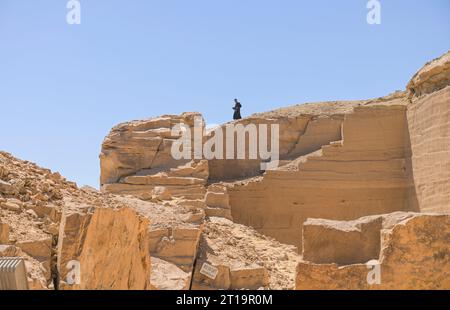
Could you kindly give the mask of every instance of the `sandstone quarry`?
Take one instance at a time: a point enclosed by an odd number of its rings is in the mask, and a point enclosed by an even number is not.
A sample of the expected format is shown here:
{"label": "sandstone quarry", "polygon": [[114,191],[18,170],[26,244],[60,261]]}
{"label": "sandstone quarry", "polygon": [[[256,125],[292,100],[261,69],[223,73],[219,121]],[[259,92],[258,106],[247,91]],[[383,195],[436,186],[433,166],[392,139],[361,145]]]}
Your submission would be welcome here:
{"label": "sandstone quarry", "polygon": [[[171,148],[181,136],[171,130],[176,124],[183,124],[193,133],[195,119],[202,116],[198,113],[185,113],[123,123],[113,128],[103,142],[100,157],[100,191],[87,187],[79,188],[59,175],[32,163],[20,160],[5,152],[0,152],[0,257],[21,257],[25,259],[29,288],[34,289],[135,289],[143,290],[260,289],[450,289],[450,52],[425,65],[411,80],[405,90],[371,100],[309,103],[258,114],[229,124],[275,124],[279,126],[279,166],[263,172],[260,164],[270,162],[265,157],[249,158],[250,138],[243,139],[246,159],[173,159]],[[258,149],[271,144],[271,129],[267,141],[258,140]],[[202,143],[215,135],[214,130],[206,131]]]}

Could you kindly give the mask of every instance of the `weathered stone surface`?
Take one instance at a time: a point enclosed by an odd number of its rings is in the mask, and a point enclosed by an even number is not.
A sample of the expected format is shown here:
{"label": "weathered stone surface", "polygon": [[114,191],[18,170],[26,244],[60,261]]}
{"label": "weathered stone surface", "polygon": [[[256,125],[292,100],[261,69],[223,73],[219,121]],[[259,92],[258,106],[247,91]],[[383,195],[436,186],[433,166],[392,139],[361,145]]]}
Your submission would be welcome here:
{"label": "weathered stone surface", "polygon": [[[229,184],[228,190],[233,220],[237,222],[254,227],[260,232],[274,237],[281,242],[293,244],[301,248],[302,223],[308,218],[319,218],[343,220],[357,219],[362,216],[408,210],[410,208],[405,198],[413,186],[412,180],[407,172],[408,140],[406,118],[406,99],[396,98],[394,103],[390,101],[381,105],[374,102],[367,106],[355,108],[353,113],[345,115],[343,125],[343,142],[323,146],[320,154],[314,152],[304,160],[299,160],[297,169],[292,170],[286,169],[270,170],[261,178],[244,182],[236,182]],[[379,124],[383,124],[381,131]]]}
{"label": "weathered stone surface", "polygon": [[205,212],[206,216],[211,217],[222,217],[231,220],[233,220],[231,213],[231,209],[229,199],[229,195],[226,186],[219,184],[214,184],[209,186],[207,192],[205,196],[205,201],[206,207]]}
{"label": "weathered stone surface", "polygon": [[21,207],[21,202],[13,201],[16,199],[8,199],[6,202],[0,203],[0,207],[6,210],[12,211],[18,213],[20,213],[22,208]]}
{"label": "weathered stone surface", "polygon": [[179,268],[174,264],[160,259],[155,257],[151,257],[152,265],[151,279],[150,281],[153,288],[157,290],[190,290],[191,273],[188,273]]}
{"label": "weathered stone surface", "polygon": [[[65,289],[136,289],[143,290],[149,288],[150,274],[151,267],[148,246],[148,239],[147,230],[150,222],[145,218],[140,216],[134,211],[128,208],[113,209],[109,208],[97,208],[74,206],[65,210],[62,221],[58,249],[58,269],[60,277],[60,288]],[[67,269],[71,261],[79,261],[81,281],[79,284],[69,285],[67,279],[71,270]]]}
{"label": "weathered stone surface", "polygon": [[101,169],[101,185],[118,182],[121,177],[127,176],[135,174],[144,169],[153,169],[153,170],[174,168],[181,165],[182,161],[174,160],[171,154],[171,146],[177,137],[172,137],[171,130],[176,124],[183,123],[193,128],[195,116],[201,116],[197,113],[185,113],[180,116],[172,115],[168,115],[153,119],[124,123],[114,127],[104,141],[102,147],[102,151],[100,155]]}
{"label": "weathered stone surface", "polygon": [[34,259],[41,263],[42,268],[41,269],[44,273],[47,282],[51,282],[52,278],[51,270],[52,266],[52,254],[53,240],[51,237],[47,237],[39,240],[24,241],[18,242],[17,241],[16,246]]}
{"label": "weathered stone surface", "polygon": [[7,195],[13,194],[17,191],[15,189],[10,183],[0,180],[0,193]]}
{"label": "weathered stone surface", "polygon": [[450,52],[448,52],[440,57],[428,63],[421,69],[415,74],[407,86],[408,93],[410,98],[414,97],[418,97],[438,91],[450,85]]}
{"label": "weathered stone surface", "polygon": [[424,212],[435,212],[450,211],[450,92],[450,52],[442,57],[426,65],[412,80],[408,86],[415,91],[411,102],[408,106],[408,127],[411,138],[412,160],[412,173],[414,177],[415,189],[420,210]]}
{"label": "weathered stone surface", "polygon": [[364,263],[373,259],[377,259],[380,251],[380,233],[382,226],[382,218],[375,216],[347,222],[316,219],[308,219],[303,225],[303,259],[310,262],[322,264],[327,263],[335,263],[341,265],[359,263]]}
{"label": "weathered stone surface", "polygon": [[197,252],[198,245],[200,240],[201,229],[196,227],[187,228],[179,227],[180,228],[172,227],[169,229],[154,229],[150,230],[149,249],[152,256],[159,258],[172,263],[176,265],[184,271],[191,271]]}
{"label": "weathered stone surface", "polygon": [[230,209],[229,200],[229,196],[227,193],[223,192],[214,192],[208,191],[205,197],[205,202],[208,207],[215,208]]}
{"label": "weathered stone surface", "polygon": [[[192,284],[192,289],[258,289],[262,287],[274,289],[292,289],[294,285],[293,273],[299,257],[294,247],[281,244],[270,238],[258,234],[255,230],[222,218],[216,218],[212,217],[206,222],[199,248]],[[218,275],[213,279],[200,272],[204,263],[218,268]]]}
{"label": "weathered stone surface", "polygon": [[8,244],[9,242],[9,235],[10,227],[8,224],[2,223],[0,221],[0,244]]}
{"label": "weathered stone surface", "polygon": [[450,289],[450,215],[417,214],[397,224],[391,228],[383,231],[381,239],[381,251],[377,263],[380,267],[380,284],[370,284],[367,280],[369,272],[373,270],[364,264],[359,264],[340,266],[333,264],[316,264],[305,261],[300,262],[297,268],[296,289]]}
{"label": "weathered stone surface", "polygon": [[169,190],[165,187],[161,186],[158,186],[154,188],[152,192],[152,199],[161,200],[168,200],[172,199],[172,196]]}

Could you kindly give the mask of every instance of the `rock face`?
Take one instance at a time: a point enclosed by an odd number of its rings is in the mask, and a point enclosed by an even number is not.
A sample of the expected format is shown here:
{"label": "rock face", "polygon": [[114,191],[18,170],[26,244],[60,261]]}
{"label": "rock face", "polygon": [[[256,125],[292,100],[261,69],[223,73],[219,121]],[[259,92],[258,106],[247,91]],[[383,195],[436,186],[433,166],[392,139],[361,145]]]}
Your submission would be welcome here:
{"label": "rock face", "polygon": [[174,264],[168,262],[157,258],[152,258],[152,263],[151,284],[154,289],[159,290],[189,290],[191,281],[191,273],[185,272]]}
{"label": "rock face", "polygon": [[[406,116],[406,106],[390,102],[391,105],[375,105],[355,108],[353,113],[345,115],[342,127],[343,141],[336,142],[323,146],[320,152],[316,152],[299,158],[285,167],[280,167],[276,170],[267,171],[263,178],[253,181],[231,183],[228,189],[233,220],[254,227],[264,234],[272,236],[283,242],[297,245],[301,249],[302,224],[308,217],[345,220],[350,220],[367,215],[409,210],[413,207],[408,203],[407,198],[413,187],[413,183],[407,172],[409,156]],[[404,99],[393,99],[405,104]]]}
{"label": "rock face", "polygon": [[450,101],[450,52],[442,57],[428,64],[418,72],[408,85],[410,92],[411,102],[408,107],[408,125],[411,138],[412,158],[412,172],[414,176],[415,188],[421,212],[450,211]]}
{"label": "rock face", "polygon": [[101,172],[101,184],[108,184],[117,182],[122,177],[134,174],[144,169],[154,169],[171,167],[175,167],[179,164],[174,161],[171,155],[171,149],[172,143],[181,136],[172,136],[171,128],[178,124],[183,123],[190,127],[194,127],[194,118],[198,116],[202,117],[197,113],[186,113],[180,116],[168,115],[154,119],[125,123],[114,127],[110,133],[105,139],[102,146],[102,153],[100,154]]}
{"label": "rock face", "polygon": [[308,219],[303,225],[303,259],[315,263],[336,263],[340,265],[366,262],[378,257],[380,249],[380,233],[382,226],[382,218],[375,216],[359,220],[343,222],[317,219]]}
{"label": "rock face", "polygon": [[[59,175],[29,162],[21,161],[6,153],[0,152],[0,173],[3,183],[8,183],[0,194],[0,257],[24,257],[27,271],[28,285],[32,289],[149,289],[151,261],[150,260],[148,231],[150,226],[147,214],[139,213],[133,199],[120,198],[110,195],[105,195],[90,189],[82,190],[78,189],[75,184],[67,181]],[[67,285],[67,277],[77,263],[80,268],[80,284]],[[148,204],[140,200],[145,206]]]}
{"label": "rock face", "polygon": [[428,63],[420,70],[415,74],[407,86],[408,93],[410,98],[416,97],[420,97],[438,91],[447,87],[450,83],[450,53],[447,53],[442,56]]}
{"label": "rock face", "polygon": [[[271,238],[261,235],[253,229],[222,218],[211,217],[205,224],[199,249],[192,285],[192,289],[257,289],[261,288],[280,289],[294,289],[294,279],[295,267],[299,258],[294,246],[284,245]],[[217,274],[213,279],[208,273],[202,273],[202,268],[205,263],[219,270]]]}
{"label": "rock face", "polygon": [[203,199],[205,192],[205,185],[209,175],[208,168],[208,162],[203,160],[197,161],[191,161],[194,157],[194,147],[188,151],[191,159],[174,159],[171,153],[173,144],[182,137],[182,131],[171,132],[176,125],[183,125],[185,130],[190,130],[191,142],[193,146],[195,142],[193,126],[196,120],[200,120],[202,127],[203,121],[201,115],[197,113],[185,113],[180,116],[168,115],[155,119],[125,123],[114,127],[103,143],[100,156],[101,170],[101,186],[104,191],[113,193],[134,195],[145,200],[151,200],[153,190],[157,187],[164,186],[175,197],[180,197],[188,199]]}
{"label": "rock face", "polygon": [[[88,206],[84,208],[77,205],[72,206],[68,207],[64,210],[58,247],[58,267],[61,289],[125,289],[144,290],[149,287],[151,265],[148,247],[148,231],[149,221],[129,208],[114,209],[110,208],[92,208]],[[79,262],[78,270],[80,279],[79,283],[70,281],[73,268],[71,261]]]}
{"label": "rock face", "polygon": [[[441,215],[416,214],[407,216],[405,220],[399,222],[389,229],[382,230],[381,241],[381,250],[376,261],[369,262],[369,266],[374,265],[379,267],[379,278],[372,276],[375,267],[369,267],[364,263],[341,266],[334,264],[318,264],[308,261],[301,261],[297,268],[296,289],[303,289],[426,289],[450,289],[450,244],[448,240],[450,233],[450,215]],[[371,278],[377,280],[372,282]]]}

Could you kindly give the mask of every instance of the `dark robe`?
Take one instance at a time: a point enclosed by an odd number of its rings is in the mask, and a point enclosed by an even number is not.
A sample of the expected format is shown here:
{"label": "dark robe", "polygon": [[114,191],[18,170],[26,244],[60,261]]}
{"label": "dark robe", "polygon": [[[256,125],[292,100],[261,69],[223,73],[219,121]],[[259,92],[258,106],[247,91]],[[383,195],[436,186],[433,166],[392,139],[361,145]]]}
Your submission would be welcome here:
{"label": "dark robe", "polygon": [[233,115],[233,119],[236,120],[240,119],[242,118],[240,112],[240,110],[242,106],[238,101],[233,108],[235,111]]}

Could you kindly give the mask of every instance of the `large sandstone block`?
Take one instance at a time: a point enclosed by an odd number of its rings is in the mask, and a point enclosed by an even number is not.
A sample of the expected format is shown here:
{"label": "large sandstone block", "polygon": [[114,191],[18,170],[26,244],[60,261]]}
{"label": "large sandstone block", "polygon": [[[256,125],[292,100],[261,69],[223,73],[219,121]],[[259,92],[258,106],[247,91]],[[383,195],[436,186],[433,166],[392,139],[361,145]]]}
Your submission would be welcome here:
{"label": "large sandstone block", "polygon": [[[381,238],[381,248],[379,259],[365,264],[357,264],[341,266],[334,264],[317,264],[305,261],[300,262],[297,267],[296,289],[402,289],[450,289],[450,244],[448,240],[450,233],[450,215],[428,214],[416,214],[414,216],[409,215],[402,221],[383,231]],[[369,281],[377,278],[373,272],[379,272],[379,281]]]}
{"label": "large sandstone block", "polygon": [[340,265],[359,263],[364,263],[373,259],[377,259],[380,251],[380,232],[382,228],[382,217],[369,217],[349,222],[318,219],[308,219],[303,225],[303,259],[310,262],[322,264],[329,263],[336,263]]}
{"label": "large sandstone block", "polygon": [[[126,207],[117,209],[107,208],[94,208],[87,206],[73,206],[64,210],[60,229],[58,249],[58,267],[61,289],[127,289],[144,290],[149,288],[151,266],[150,261],[147,230],[149,225],[148,219],[141,217],[134,211]],[[77,275],[80,279],[71,285],[71,279],[77,279]]]}

